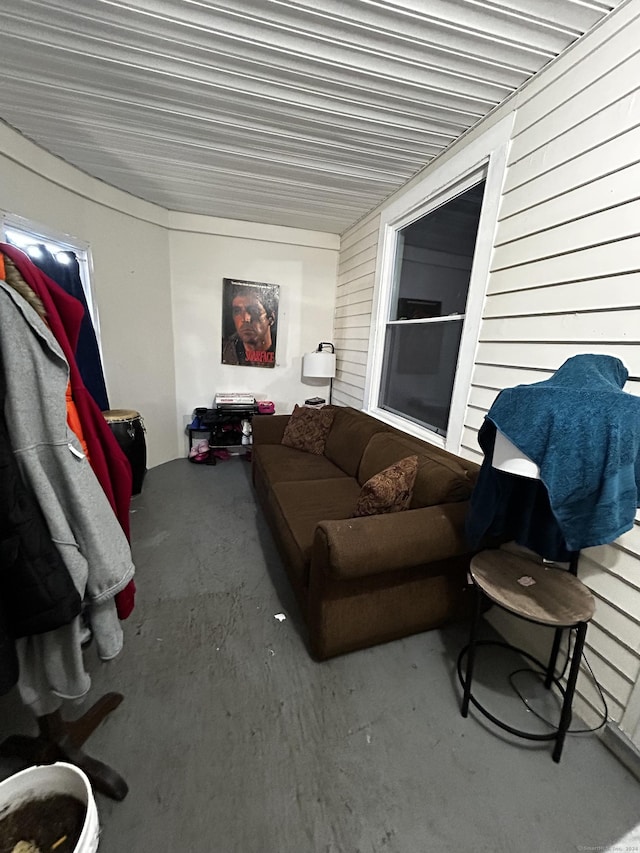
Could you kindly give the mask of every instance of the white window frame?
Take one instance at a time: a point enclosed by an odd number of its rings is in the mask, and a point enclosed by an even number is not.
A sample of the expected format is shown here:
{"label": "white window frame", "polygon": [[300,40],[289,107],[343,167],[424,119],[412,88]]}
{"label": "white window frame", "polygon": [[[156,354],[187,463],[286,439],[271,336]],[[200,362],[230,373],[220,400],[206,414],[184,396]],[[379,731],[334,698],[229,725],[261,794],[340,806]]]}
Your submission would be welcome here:
{"label": "white window frame", "polygon": [[[366,412],[399,429],[455,453],[459,453],[482,315],[505,175],[514,114],[511,113],[436,168],[428,172],[422,180],[389,205],[381,214],[368,360],[363,405]],[[378,403],[383,371],[386,328],[391,316],[391,303],[396,285],[399,232],[405,227],[469,188],[483,179],[486,181],[468,293],[446,436],[440,435],[428,428],[381,408]]]}
{"label": "white window frame", "polygon": [[104,360],[102,350],[98,309],[93,286],[93,262],[89,243],[66,233],[56,231],[46,226],[10,212],[0,211],[0,234],[6,243],[6,231],[15,230],[29,235],[39,242],[44,243],[54,243],[64,250],[73,252],[78,260],[81,281],[91,321],[93,325],[104,372]]}

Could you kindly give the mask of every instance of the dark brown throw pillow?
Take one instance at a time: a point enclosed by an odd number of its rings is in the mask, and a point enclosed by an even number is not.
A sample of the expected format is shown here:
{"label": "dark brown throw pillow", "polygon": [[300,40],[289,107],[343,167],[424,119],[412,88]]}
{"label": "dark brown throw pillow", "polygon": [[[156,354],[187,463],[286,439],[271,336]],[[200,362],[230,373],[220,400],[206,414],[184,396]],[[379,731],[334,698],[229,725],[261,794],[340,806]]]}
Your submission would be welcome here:
{"label": "dark brown throw pillow", "polygon": [[362,487],[353,518],[378,514],[399,512],[408,508],[411,500],[418,467],[418,459],[417,455],[404,458],[370,478]]}
{"label": "dark brown throw pillow", "polygon": [[317,455],[323,455],[326,439],[334,419],[335,411],[333,407],[316,408],[312,407],[301,407],[296,404],[285,428],[281,443],[287,446]]}

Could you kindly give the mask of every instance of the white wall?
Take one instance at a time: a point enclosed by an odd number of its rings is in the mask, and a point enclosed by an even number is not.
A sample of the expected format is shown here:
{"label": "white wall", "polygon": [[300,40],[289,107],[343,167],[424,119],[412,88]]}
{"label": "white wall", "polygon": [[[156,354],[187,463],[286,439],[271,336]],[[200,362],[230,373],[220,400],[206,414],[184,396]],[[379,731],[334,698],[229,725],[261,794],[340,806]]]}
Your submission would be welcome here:
{"label": "white wall", "polygon": [[[640,394],[639,222],[640,150],[640,22],[639,3],[623,5],[559,59],[536,76],[523,90],[434,162],[382,206],[343,235],[337,292],[336,337],[343,354],[335,395],[353,405],[361,405],[364,398],[367,342],[376,271],[377,237],[380,212],[509,113],[515,116],[508,164],[465,423],[461,453],[481,462],[476,434],[499,389],[546,378],[570,355],[596,351],[620,357],[631,371],[625,391]],[[631,692],[640,679],[640,524],[613,544],[584,551],[579,574],[596,596],[596,615],[587,633],[587,653],[607,699],[611,718],[632,736],[640,721],[640,687]],[[591,724],[597,721],[601,707],[595,688],[583,673],[578,684],[577,712]],[[503,632],[537,651],[546,640],[529,625],[524,635],[514,632],[515,622],[507,617],[494,620]]]}
{"label": "white wall", "polygon": [[145,424],[149,467],[176,457],[180,453],[175,433],[175,387],[167,228],[167,212],[107,186],[42,150],[5,125],[0,123],[0,210],[24,217],[46,227],[89,243],[94,263],[93,282],[99,313],[107,388],[112,408],[134,409],[140,412]]}
{"label": "white wall", "polygon": [[[0,211],[21,216],[47,229],[89,244],[93,263],[93,284],[99,315],[106,382],[111,407],[139,410],[145,423],[149,467],[186,454],[184,426],[195,406],[211,406],[215,391],[247,390],[276,403],[278,411],[286,412],[309,396],[328,395],[328,385],[320,380],[302,380],[301,358],[321,341],[333,341],[338,236],[330,234],[170,212],[112,188],[38,148],[8,126],[0,123]],[[220,365],[222,277],[267,281],[281,285],[276,368],[256,369]]]}
{"label": "white wall", "polygon": [[[179,440],[186,452],[184,426],[196,406],[211,407],[215,392],[249,391],[259,399],[273,400],[279,413],[287,412],[310,396],[328,396],[328,385],[318,380],[303,380],[301,373],[302,355],[315,349],[319,341],[333,341],[337,257],[339,242],[337,235],[200,216],[172,213],[170,219],[171,284],[176,355],[175,360]],[[280,288],[276,364],[275,368],[251,368],[221,364],[221,337],[222,281],[224,277],[277,284]]]}

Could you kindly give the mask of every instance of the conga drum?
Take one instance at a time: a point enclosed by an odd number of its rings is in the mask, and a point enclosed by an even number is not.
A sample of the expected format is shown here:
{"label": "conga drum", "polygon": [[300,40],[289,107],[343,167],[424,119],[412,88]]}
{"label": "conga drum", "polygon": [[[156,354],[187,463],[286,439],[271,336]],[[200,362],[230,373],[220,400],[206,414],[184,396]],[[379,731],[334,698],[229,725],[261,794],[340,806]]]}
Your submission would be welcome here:
{"label": "conga drum", "polygon": [[140,413],[134,410],[116,409],[101,412],[104,417],[119,445],[125,454],[130,464],[132,472],[132,494],[137,496],[142,490],[143,481],[146,473],[146,449],[145,430]]}

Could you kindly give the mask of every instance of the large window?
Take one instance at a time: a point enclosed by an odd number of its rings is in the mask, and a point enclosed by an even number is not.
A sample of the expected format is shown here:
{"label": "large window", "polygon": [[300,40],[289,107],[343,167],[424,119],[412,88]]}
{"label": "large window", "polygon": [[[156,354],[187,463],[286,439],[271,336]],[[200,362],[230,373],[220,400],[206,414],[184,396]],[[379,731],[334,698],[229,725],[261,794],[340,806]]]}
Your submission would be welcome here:
{"label": "large window", "polygon": [[382,409],[407,418],[441,435],[446,435],[453,389],[485,184],[483,180],[477,184],[399,231],[397,236],[396,283],[391,301],[391,315],[387,323],[383,367],[379,404]]}
{"label": "large window", "polygon": [[364,408],[376,416],[405,431],[457,452],[459,448],[478,338],[512,119],[500,122],[430,174],[382,212],[376,286]]}

